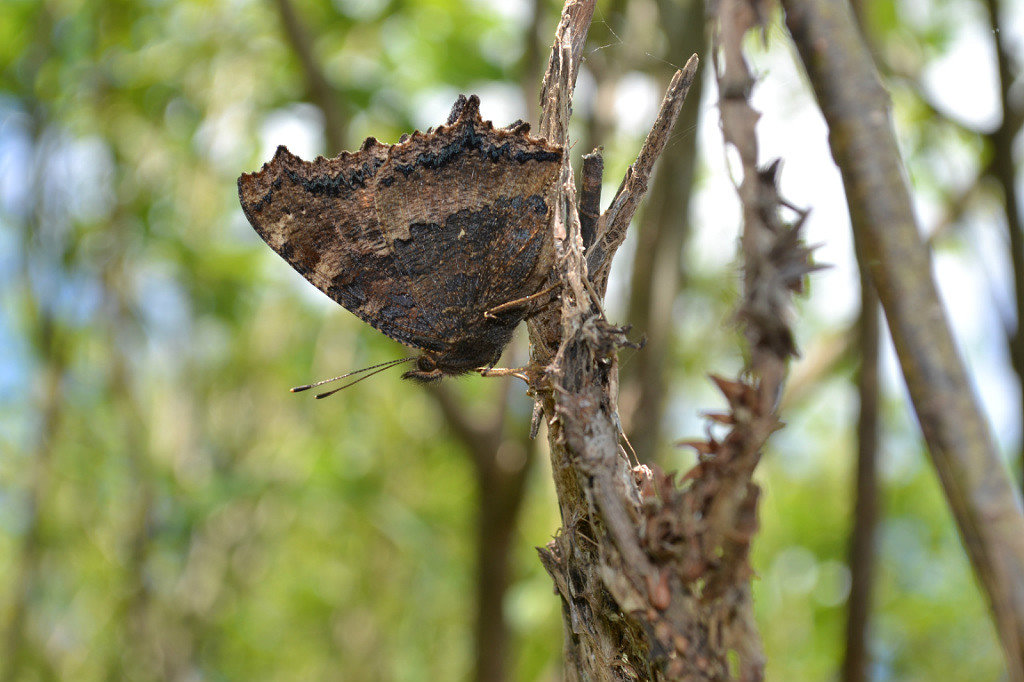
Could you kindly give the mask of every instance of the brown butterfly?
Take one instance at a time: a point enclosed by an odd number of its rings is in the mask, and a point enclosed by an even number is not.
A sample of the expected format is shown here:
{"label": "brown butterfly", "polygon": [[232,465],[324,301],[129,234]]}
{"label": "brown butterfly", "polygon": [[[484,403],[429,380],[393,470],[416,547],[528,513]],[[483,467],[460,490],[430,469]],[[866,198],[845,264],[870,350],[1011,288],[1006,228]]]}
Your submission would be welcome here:
{"label": "brown butterfly", "polygon": [[274,158],[257,172],[239,177],[239,198],[245,214],[262,239],[319,290],[391,338],[424,352],[420,355],[366,368],[377,369],[415,360],[417,366],[402,377],[428,382],[495,364],[518,324],[533,311],[549,275],[554,255],[550,225],[554,187],[562,161],[563,149],[528,134],[529,124],[518,122],[502,129],[480,118],[478,97],[459,97],[445,126],[404,136],[393,146],[368,138],[357,152],[306,162],[279,146]]}

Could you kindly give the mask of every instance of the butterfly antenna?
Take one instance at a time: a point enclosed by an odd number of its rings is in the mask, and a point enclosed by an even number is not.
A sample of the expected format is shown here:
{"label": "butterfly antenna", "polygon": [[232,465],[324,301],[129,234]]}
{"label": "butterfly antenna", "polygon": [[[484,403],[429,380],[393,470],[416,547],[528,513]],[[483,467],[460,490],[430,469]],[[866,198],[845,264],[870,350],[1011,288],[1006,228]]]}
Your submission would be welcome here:
{"label": "butterfly antenna", "polygon": [[382,371],[395,365],[415,360],[415,356],[393,360],[352,371],[329,379],[322,380],[309,384],[291,388],[289,391],[295,393],[305,391],[318,386],[345,378],[371,370],[376,370],[379,368],[383,368],[378,371]]}
{"label": "butterfly antenna", "polygon": [[[394,362],[386,366],[364,375],[359,378],[340,387],[326,392],[315,395],[315,399],[322,399],[360,382],[374,375],[387,370],[400,363],[398,362]],[[410,358],[402,362],[405,362],[416,358]]]}

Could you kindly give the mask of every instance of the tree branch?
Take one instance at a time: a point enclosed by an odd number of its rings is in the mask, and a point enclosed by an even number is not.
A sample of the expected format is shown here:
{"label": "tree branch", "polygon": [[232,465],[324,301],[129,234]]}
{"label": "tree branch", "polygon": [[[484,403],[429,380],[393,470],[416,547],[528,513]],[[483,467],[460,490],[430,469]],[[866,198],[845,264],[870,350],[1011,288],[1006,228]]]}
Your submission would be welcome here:
{"label": "tree branch", "polygon": [[875,531],[878,513],[878,486],[877,473],[879,434],[879,354],[880,338],[878,300],[867,273],[861,269],[861,310],[857,333],[861,361],[857,376],[859,404],[853,529],[850,536],[849,557],[851,584],[847,607],[846,641],[841,678],[843,682],[865,682],[869,679],[868,670],[871,662],[868,649],[868,626],[874,579],[875,551]]}
{"label": "tree branch", "polygon": [[[1017,77],[1013,67],[1014,61],[1004,42],[1004,34],[1000,22],[1000,3],[996,0],[985,0],[997,59],[1001,101],[1001,125],[988,137],[992,148],[992,175],[1001,187],[1012,271],[1016,318],[1016,329],[1008,334],[1007,342],[1012,366],[1017,377],[1020,401],[1021,423],[1024,423],[1024,225],[1017,199],[1017,171],[1013,156],[1013,151],[1016,134],[1013,121],[1015,112],[1010,91]],[[1024,481],[1024,441],[1018,447],[1018,474]]]}
{"label": "tree branch", "polygon": [[676,72],[667,90],[655,122],[642,147],[635,163],[629,167],[617,193],[599,221],[596,243],[587,253],[587,262],[591,280],[599,293],[603,295],[606,288],[612,258],[624,240],[630,222],[647,190],[647,184],[655,162],[663,151],[695,76],[698,63],[697,55],[693,54],[682,70]]}
{"label": "tree branch", "polygon": [[[754,350],[752,370],[760,377],[757,385],[717,379],[731,410],[715,418],[733,427],[725,440],[701,442],[702,462],[678,486],[672,477],[644,467],[631,469],[619,444],[617,350],[628,343],[625,333],[605,320],[598,295],[588,278],[572,171],[566,158],[555,202],[556,273],[562,285],[561,307],[547,309],[530,322],[535,361],[545,366],[533,384],[548,423],[553,475],[562,519],[561,533],[539,552],[563,602],[567,680],[719,680],[729,677],[737,657],[740,679],[755,681],[763,676],[763,659],[750,605],[749,545],[756,530],[757,488],[749,480],[766,437],[779,426],[772,408],[793,341],[777,307],[808,271],[807,251],[796,239],[800,227],[783,225],[778,217],[773,170],[753,172],[751,196],[760,202],[745,230],[764,228],[747,249],[748,286],[741,309]],[[685,72],[677,72],[654,130],[603,220],[593,255],[595,282],[603,289],[610,260],[620,242],[697,65],[693,59]],[[593,3],[570,0],[565,5],[546,79],[542,130],[555,144],[565,145],[575,55]]]}
{"label": "tree branch", "polygon": [[595,151],[582,157],[582,180],[580,201],[581,240],[585,252],[595,243],[600,215],[600,204],[604,165],[603,156],[599,148]]}
{"label": "tree branch", "polygon": [[867,269],[878,292],[918,419],[972,565],[986,594],[1003,647],[1011,681],[1024,682],[1024,519],[1019,498],[1000,460],[959,355],[933,281],[929,255],[919,236],[888,111],[889,102],[846,4],[815,0],[783,0],[787,23],[830,129],[830,145],[843,174],[859,260]]}
{"label": "tree branch", "polygon": [[[43,291],[39,291],[32,274],[41,264],[50,269],[66,257],[66,245],[60,240],[46,239],[47,180],[45,173],[50,154],[54,152],[44,135],[48,122],[40,108],[32,107],[30,111],[32,153],[26,179],[32,192],[28,214],[19,222],[20,234],[16,239],[23,245],[17,263],[27,337],[39,368],[34,379],[37,386],[36,412],[39,416],[32,434],[34,442],[27,460],[27,468],[23,527],[11,557],[10,578],[10,602],[3,623],[2,655],[0,659],[0,680],[13,682],[24,678],[24,670],[33,659],[40,658],[44,675],[55,677],[56,664],[43,654],[45,647],[31,636],[29,615],[39,591],[46,558],[45,512],[54,494],[54,444],[65,416],[64,379],[72,357],[72,335],[65,333]],[[36,47],[38,60],[29,60],[30,76],[34,76],[45,61],[45,47]],[[42,12],[37,36],[46,36],[52,25],[49,14]]]}

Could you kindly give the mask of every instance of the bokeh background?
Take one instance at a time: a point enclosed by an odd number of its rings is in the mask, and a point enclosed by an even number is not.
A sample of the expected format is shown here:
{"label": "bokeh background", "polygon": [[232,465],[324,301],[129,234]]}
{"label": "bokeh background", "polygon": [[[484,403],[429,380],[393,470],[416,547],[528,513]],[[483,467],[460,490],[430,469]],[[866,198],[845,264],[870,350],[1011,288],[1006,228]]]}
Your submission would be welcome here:
{"label": "bokeh background", "polygon": [[[543,442],[527,440],[531,404],[521,385],[470,377],[431,391],[383,374],[322,402],[286,392],[293,385],[391,359],[405,352],[307,284],[255,236],[238,207],[235,178],[260,166],[280,143],[306,159],[354,148],[369,134],[393,143],[401,133],[442,123],[458,92],[480,94],[484,116],[500,124],[537,117],[536,94],[560,6],[547,0],[4,0],[0,5],[0,680],[457,680],[479,676],[479,599],[493,600],[486,622],[501,620],[502,669],[509,680],[560,680],[560,606],[534,553],[559,527]],[[777,17],[764,43],[749,46],[762,80],[755,93],[763,158],[783,157],[782,189],[792,203],[813,209],[807,231],[829,269],[815,275],[795,314],[802,354],[783,402],[787,429],[773,437],[761,467],[763,529],[755,544],[756,602],[772,680],[833,680],[839,674],[851,580],[848,555],[856,452],[858,283],[841,185],[828,151],[826,132]],[[1021,378],[1013,370],[1005,332],[1016,326],[1004,193],[992,174],[993,134],[1006,114],[1022,118],[1020,82],[1002,99],[990,10],[996,9],[1004,48],[1019,59],[1024,32],[1024,7],[1010,2],[862,0],[856,6],[887,83],[922,225],[936,252],[935,270],[976,385],[1011,470],[1021,466]],[[623,352],[623,418],[642,458],[682,471],[693,457],[672,442],[703,433],[701,412],[721,405],[705,375],[740,372],[743,348],[730,316],[738,280],[735,257],[739,212],[718,125],[713,84],[693,91],[636,226],[613,271],[608,314],[650,338],[647,350]],[[877,578],[868,634],[872,680],[998,680],[1003,670],[995,637],[925,451],[886,340],[883,344]],[[705,49],[702,7],[682,0],[600,1],[576,97],[573,156],[604,145],[608,198],[636,152],[675,66]],[[509,567],[506,578],[484,589],[494,557]],[[508,366],[525,359],[525,337],[505,354]]]}

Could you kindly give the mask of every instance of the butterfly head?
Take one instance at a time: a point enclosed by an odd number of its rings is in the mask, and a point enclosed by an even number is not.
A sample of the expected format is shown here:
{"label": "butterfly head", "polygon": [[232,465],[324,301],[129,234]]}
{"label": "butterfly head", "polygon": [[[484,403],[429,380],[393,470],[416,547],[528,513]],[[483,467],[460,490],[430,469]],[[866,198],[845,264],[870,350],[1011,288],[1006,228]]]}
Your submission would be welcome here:
{"label": "butterfly head", "polygon": [[441,379],[445,374],[438,362],[438,358],[428,352],[416,358],[416,368],[405,372],[402,376],[403,379],[410,379],[418,382],[425,383],[435,382]]}

